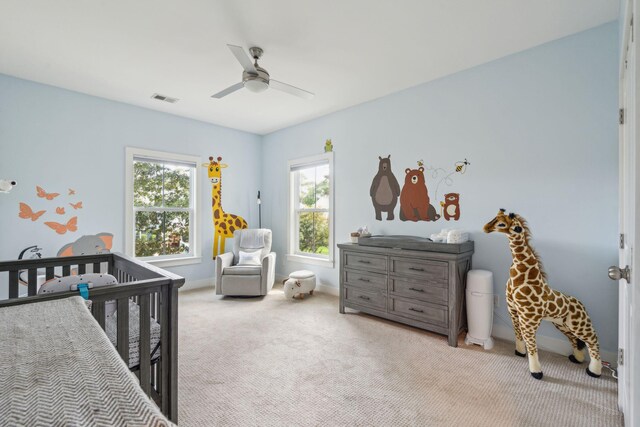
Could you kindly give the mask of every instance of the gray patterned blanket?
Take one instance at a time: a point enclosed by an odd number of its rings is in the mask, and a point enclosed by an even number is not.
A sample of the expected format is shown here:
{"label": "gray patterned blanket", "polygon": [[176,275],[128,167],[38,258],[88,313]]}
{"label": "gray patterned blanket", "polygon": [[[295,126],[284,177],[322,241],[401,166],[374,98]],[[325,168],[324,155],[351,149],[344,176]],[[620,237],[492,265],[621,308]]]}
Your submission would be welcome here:
{"label": "gray patterned blanket", "polygon": [[82,298],[74,297],[66,299],[0,308],[0,398],[0,426],[173,426],[140,388],[137,379],[128,369],[105,334],[84,305]]}

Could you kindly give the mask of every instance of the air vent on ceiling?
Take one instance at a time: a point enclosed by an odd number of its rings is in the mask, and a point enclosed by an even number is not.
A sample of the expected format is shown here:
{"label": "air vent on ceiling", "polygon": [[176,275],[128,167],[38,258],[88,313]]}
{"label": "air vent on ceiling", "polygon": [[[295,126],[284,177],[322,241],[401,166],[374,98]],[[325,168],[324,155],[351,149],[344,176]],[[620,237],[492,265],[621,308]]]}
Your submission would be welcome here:
{"label": "air vent on ceiling", "polygon": [[179,101],[179,99],[163,95],[156,93],[155,92],[152,96],[152,98],[158,100],[170,103],[175,103]]}

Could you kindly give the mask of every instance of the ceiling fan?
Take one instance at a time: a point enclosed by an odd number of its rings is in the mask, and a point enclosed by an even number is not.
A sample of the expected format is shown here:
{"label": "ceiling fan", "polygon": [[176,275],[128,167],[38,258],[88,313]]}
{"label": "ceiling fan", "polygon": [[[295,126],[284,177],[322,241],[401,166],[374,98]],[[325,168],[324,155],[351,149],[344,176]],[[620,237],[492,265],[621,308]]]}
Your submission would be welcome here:
{"label": "ceiling fan", "polygon": [[241,46],[227,45],[244,69],[242,76],[242,82],[233,85],[211,96],[219,99],[236,91],[244,87],[251,91],[256,93],[265,91],[269,87],[300,97],[307,99],[312,99],[314,94],[299,88],[271,79],[268,71],[258,65],[258,61],[263,53],[263,49],[256,47],[252,47],[248,50],[254,60],[254,64]]}

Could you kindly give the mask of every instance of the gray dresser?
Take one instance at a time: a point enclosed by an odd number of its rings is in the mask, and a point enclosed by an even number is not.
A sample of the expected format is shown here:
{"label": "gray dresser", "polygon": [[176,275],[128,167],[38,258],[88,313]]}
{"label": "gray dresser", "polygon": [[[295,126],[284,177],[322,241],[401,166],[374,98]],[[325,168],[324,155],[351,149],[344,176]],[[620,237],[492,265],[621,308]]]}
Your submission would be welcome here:
{"label": "gray dresser", "polygon": [[340,313],[345,313],[345,308],[349,308],[423,329],[446,335],[450,346],[457,347],[457,338],[460,331],[466,327],[465,298],[466,272],[471,268],[471,260],[473,252],[473,242],[458,246],[460,253],[448,253],[365,246],[351,243],[339,244],[340,254]]}

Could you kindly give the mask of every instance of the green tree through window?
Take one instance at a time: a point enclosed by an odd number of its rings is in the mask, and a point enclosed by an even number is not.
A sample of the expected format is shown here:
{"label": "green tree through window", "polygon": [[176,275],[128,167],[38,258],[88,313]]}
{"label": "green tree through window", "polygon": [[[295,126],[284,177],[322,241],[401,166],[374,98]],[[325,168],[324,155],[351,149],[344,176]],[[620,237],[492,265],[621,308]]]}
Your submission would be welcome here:
{"label": "green tree through window", "polygon": [[297,252],[301,253],[328,256],[330,252],[329,248],[330,194],[330,172],[328,163],[298,169],[293,172],[296,185],[296,201],[295,210],[297,229]]}
{"label": "green tree through window", "polygon": [[194,167],[169,162],[141,159],[135,159],[133,166],[133,196],[135,219],[135,257],[142,257],[190,254],[190,235],[192,231],[192,184]]}

